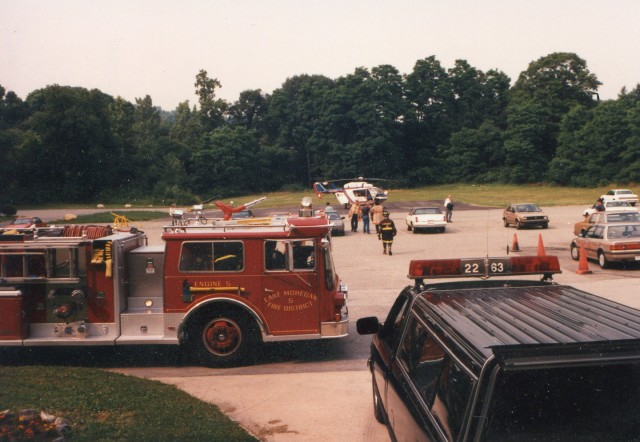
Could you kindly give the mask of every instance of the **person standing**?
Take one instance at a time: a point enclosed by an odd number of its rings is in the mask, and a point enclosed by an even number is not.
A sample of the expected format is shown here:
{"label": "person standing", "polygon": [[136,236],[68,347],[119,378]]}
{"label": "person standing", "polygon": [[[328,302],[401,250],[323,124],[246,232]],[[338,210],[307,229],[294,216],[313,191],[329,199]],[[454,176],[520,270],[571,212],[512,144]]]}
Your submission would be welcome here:
{"label": "person standing", "polygon": [[370,234],[370,215],[371,207],[367,204],[366,203],[362,206],[361,210],[361,214],[363,225],[363,233],[368,234]]}
{"label": "person standing", "polygon": [[393,221],[389,218],[390,214],[387,210],[383,210],[383,220],[379,223],[381,237],[383,244],[383,254],[387,254],[387,249],[389,255],[392,255],[392,246],[394,238],[397,233],[397,230]]}
{"label": "person standing", "polygon": [[380,204],[378,200],[375,200],[373,208],[371,210],[372,221],[375,227],[376,233],[379,240],[381,239],[380,230],[379,226],[383,219],[383,213],[384,209],[382,205]]}
{"label": "person standing", "polygon": [[453,202],[451,195],[448,195],[448,196],[444,203],[446,215],[446,221],[447,223],[451,223],[452,213],[454,205]]}
{"label": "person standing", "polygon": [[358,219],[360,215],[360,211],[359,202],[355,201],[356,202],[353,202],[350,208],[348,215],[350,217],[351,223],[351,231],[353,232],[357,232],[358,224]]}
{"label": "person standing", "polygon": [[594,206],[595,210],[599,212],[601,211],[605,211],[604,200],[601,198],[599,198]]}

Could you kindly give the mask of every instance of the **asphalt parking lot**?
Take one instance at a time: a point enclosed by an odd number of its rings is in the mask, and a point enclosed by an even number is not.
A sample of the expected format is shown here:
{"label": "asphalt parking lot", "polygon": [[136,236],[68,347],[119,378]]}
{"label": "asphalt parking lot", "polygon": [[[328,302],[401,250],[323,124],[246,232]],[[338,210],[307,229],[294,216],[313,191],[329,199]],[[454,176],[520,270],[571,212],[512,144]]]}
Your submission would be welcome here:
{"label": "asphalt parking lot", "polygon": [[[549,229],[518,230],[502,226],[500,209],[479,209],[463,206],[464,210],[456,210],[445,234],[408,232],[403,218],[412,204],[389,204],[398,232],[393,247],[394,256],[382,255],[382,246],[374,234],[350,233],[348,226],[346,236],[332,239],[335,263],[339,274],[349,287],[350,337],[328,343],[298,343],[290,345],[267,346],[264,358],[256,365],[226,369],[213,369],[196,366],[174,366],[170,363],[153,366],[128,366],[125,361],[116,371],[169,383],[203,400],[216,404],[228,415],[264,441],[388,441],[386,429],[374,420],[372,405],[371,381],[366,362],[370,337],[356,335],[354,322],[361,317],[375,315],[383,319],[399,291],[411,282],[406,276],[411,259],[495,257],[506,256],[508,247],[512,255],[536,255],[541,244],[545,253],[559,256],[563,273],[555,277],[556,282],[571,285],[640,309],[640,291],[638,287],[640,265],[602,270],[593,262],[588,263],[592,274],[582,275],[577,273],[579,263],[570,259],[569,250],[573,224],[580,220],[583,207],[558,207],[544,208],[550,217]],[[148,234],[150,244],[159,244],[163,222],[145,222],[139,227]],[[520,252],[511,251],[515,240]]]}

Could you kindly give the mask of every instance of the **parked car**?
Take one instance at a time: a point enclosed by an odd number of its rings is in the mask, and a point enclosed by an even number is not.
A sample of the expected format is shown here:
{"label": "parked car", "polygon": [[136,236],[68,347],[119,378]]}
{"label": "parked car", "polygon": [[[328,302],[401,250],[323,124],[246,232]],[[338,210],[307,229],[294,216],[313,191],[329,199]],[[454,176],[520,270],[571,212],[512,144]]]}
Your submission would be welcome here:
{"label": "parked car", "polygon": [[[561,270],[556,256],[529,257],[425,260],[411,262],[408,276],[416,281],[402,290],[382,324],[375,316],[357,320],[358,334],[374,334],[368,366],[372,376],[373,413],[377,420],[386,425],[393,441],[615,441],[637,440],[639,432],[638,408],[640,404],[640,311],[567,285],[557,285],[548,278]],[[544,280],[531,280],[513,275],[541,273]],[[456,277],[466,280],[437,283],[427,279]],[[506,276],[507,280],[485,279],[497,275]]]}
{"label": "parked car", "polygon": [[47,223],[46,223],[39,218],[40,217],[23,217],[17,218],[8,224],[1,227],[6,231],[15,230],[22,232],[32,230],[36,228],[47,227]]}
{"label": "parked car", "polygon": [[619,223],[640,222],[640,212],[636,211],[635,212],[623,211],[605,211],[603,212],[596,212],[589,215],[585,216],[583,220],[574,225],[574,234],[577,235],[583,234],[591,225],[606,223]]}
{"label": "parked car", "polygon": [[[639,208],[632,206],[629,202],[625,201],[603,201],[604,211],[609,211],[613,210],[618,211],[624,211],[637,212]],[[596,203],[592,207],[585,210],[584,215],[589,215],[598,211],[596,208]]]}
{"label": "parked car", "polygon": [[435,230],[444,233],[447,225],[446,218],[441,209],[437,207],[417,207],[412,209],[406,217],[407,229],[415,233],[419,230]]}
{"label": "parked car", "polygon": [[345,235],[345,226],[343,221],[344,217],[340,215],[337,211],[333,210],[328,210],[324,212],[328,218],[331,225],[331,231],[332,235],[338,235],[342,236]]}
{"label": "parked car", "polygon": [[633,206],[637,205],[638,199],[638,195],[634,194],[630,189],[612,189],[605,194],[600,197],[605,201],[624,201],[628,202]]}
{"label": "parked car", "polygon": [[601,268],[607,268],[611,262],[618,261],[627,261],[640,262],[640,222],[634,223],[596,224],[589,227],[585,232],[574,239],[570,245],[571,257],[575,260],[579,260],[581,247],[584,246],[585,253],[587,259],[597,260]]}
{"label": "parked car", "polygon": [[503,222],[505,227],[508,227],[513,224],[518,229],[525,227],[541,227],[544,229],[548,228],[549,220],[548,216],[535,204],[531,203],[515,203],[510,205],[503,211]]}

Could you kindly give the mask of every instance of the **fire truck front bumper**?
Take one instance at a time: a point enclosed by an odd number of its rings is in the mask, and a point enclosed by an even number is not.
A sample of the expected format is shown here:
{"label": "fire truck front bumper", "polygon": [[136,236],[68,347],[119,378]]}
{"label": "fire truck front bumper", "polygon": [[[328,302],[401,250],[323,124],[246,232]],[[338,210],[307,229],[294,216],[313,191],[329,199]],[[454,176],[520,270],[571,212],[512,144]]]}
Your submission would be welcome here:
{"label": "fire truck front bumper", "polygon": [[335,338],[339,338],[348,336],[349,321],[348,319],[344,319],[340,321],[325,322],[321,323],[321,339]]}

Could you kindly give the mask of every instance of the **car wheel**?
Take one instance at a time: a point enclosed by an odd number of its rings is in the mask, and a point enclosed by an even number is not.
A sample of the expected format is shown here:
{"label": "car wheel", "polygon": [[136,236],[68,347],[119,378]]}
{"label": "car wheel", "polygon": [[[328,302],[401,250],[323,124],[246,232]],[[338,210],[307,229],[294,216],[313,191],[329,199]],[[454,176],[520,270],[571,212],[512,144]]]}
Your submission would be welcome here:
{"label": "car wheel", "polygon": [[509,227],[509,223],[507,219],[505,218],[503,218],[504,227]]}
{"label": "car wheel", "polygon": [[385,424],[386,423],[384,410],[382,405],[380,396],[375,384],[375,381],[372,380],[373,388],[372,387],[373,393],[373,397],[374,415],[376,419],[379,423]]}
{"label": "car wheel", "polygon": [[598,262],[601,268],[604,269],[608,268],[609,266],[609,262],[604,253],[605,252],[599,251],[598,256]]}
{"label": "car wheel", "polygon": [[548,223],[544,223],[542,226],[542,229],[547,229],[548,227]]}
{"label": "car wheel", "polygon": [[578,246],[574,243],[572,243],[570,249],[570,251],[572,259],[578,261],[580,257],[580,252]]}
{"label": "car wheel", "polygon": [[445,229],[447,228],[443,227],[440,229],[441,234],[442,233],[445,233]]}
{"label": "car wheel", "polygon": [[407,224],[407,229],[408,231],[412,231],[412,229],[413,229],[411,224]]}
{"label": "car wheel", "polygon": [[515,224],[516,229],[520,230],[522,227],[522,226],[519,220],[516,219]]}

